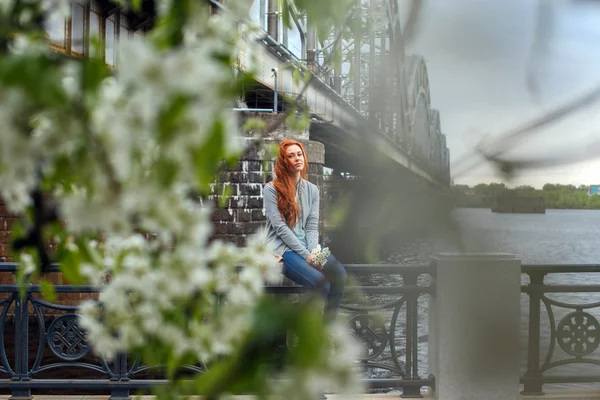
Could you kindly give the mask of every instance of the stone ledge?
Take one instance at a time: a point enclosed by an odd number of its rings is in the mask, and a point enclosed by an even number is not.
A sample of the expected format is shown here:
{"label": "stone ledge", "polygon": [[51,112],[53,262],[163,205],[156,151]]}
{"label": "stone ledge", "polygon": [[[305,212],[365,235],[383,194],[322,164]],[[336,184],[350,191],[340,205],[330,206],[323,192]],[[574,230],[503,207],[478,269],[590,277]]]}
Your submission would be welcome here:
{"label": "stone ledge", "polygon": [[551,400],[600,400],[600,389],[592,390],[586,389],[584,390],[544,390],[545,394],[543,395],[521,395],[522,400],[546,399]]}

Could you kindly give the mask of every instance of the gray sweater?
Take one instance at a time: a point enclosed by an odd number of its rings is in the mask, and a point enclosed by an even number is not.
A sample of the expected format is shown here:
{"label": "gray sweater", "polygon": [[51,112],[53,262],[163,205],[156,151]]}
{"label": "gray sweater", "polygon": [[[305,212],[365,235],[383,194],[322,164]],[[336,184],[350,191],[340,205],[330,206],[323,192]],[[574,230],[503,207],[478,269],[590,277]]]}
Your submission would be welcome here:
{"label": "gray sweater", "polygon": [[269,183],[265,186],[263,196],[267,222],[266,226],[267,236],[267,242],[274,252],[281,256],[287,250],[292,250],[304,258],[308,257],[311,250],[317,247],[319,234],[318,232],[319,220],[319,190],[317,186],[306,180],[302,179],[301,184],[303,188],[301,192],[300,200],[302,211],[302,221],[306,234],[307,248],[300,242],[292,230],[288,227],[277,206],[277,193],[273,184]]}

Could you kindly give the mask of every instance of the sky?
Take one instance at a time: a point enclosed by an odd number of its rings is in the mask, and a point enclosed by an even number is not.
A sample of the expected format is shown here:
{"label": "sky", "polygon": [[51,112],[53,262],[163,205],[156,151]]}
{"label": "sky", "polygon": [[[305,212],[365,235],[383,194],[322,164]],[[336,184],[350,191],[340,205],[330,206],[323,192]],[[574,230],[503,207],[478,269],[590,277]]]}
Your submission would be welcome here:
{"label": "sky", "polygon": [[[423,55],[427,64],[433,108],[440,110],[442,130],[447,136],[455,183],[477,184],[483,182],[503,182],[502,177],[485,163],[475,167],[461,168],[456,163],[474,154],[474,148],[485,138],[493,137],[523,124],[539,115],[600,86],[600,1],[591,0],[424,0],[423,10],[417,37],[407,48],[407,53],[415,53]],[[600,141],[600,101],[591,106],[556,125],[539,132],[529,140],[520,143],[513,155],[540,157],[569,154],[579,160],[588,159],[574,164],[520,172],[516,179],[506,183],[510,185],[527,184],[540,187],[546,182],[569,184],[600,184],[600,147],[593,148],[589,145],[593,140]],[[528,89],[526,77],[531,57],[540,1],[546,2],[546,9],[551,11],[549,39],[534,68],[538,89],[537,95]],[[400,0],[400,4],[407,4],[408,0]],[[598,158],[589,158],[596,153]]]}

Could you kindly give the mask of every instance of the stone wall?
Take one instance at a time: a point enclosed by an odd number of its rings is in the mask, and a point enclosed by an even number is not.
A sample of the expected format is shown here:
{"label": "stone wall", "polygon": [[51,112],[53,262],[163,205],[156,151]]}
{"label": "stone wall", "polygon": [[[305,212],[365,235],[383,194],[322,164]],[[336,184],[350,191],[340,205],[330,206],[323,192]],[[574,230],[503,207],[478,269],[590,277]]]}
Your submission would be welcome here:
{"label": "stone wall", "polygon": [[[242,156],[235,167],[224,172],[218,177],[218,181],[212,186],[212,193],[210,198],[215,204],[224,203],[224,207],[215,209],[212,218],[215,230],[214,238],[224,240],[243,246],[246,242],[247,235],[251,234],[264,227],[266,220],[263,201],[263,186],[273,179],[273,172],[275,156],[272,150],[279,143],[279,139],[269,138],[251,146]],[[309,174],[308,179],[319,187],[322,195],[323,192],[323,180],[324,146],[320,143],[307,140],[299,140],[305,147],[309,161]],[[323,206],[325,202],[321,201],[321,214],[323,214]],[[228,192],[229,196],[224,199],[222,194]],[[324,220],[323,215],[321,215],[320,221]]]}
{"label": "stone wall", "polygon": [[[263,186],[272,179],[275,156],[273,151],[279,142],[279,138],[268,138],[250,147],[242,156],[235,167],[227,170],[220,174],[217,181],[212,187],[212,194],[209,198],[217,204],[220,200],[226,205],[222,208],[216,208],[212,217],[214,228],[214,237],[234,243],[241,246],[245,244],[247,235],[252,233],[264,226],[266,220],[263,205]],[[308,179],[319,187],[323,199],[323,181],[324,147],[321,143],[307,140],[299,140],[304,144],[309,162],[309,174]],[[9,256],[9,240],[11,227],[14,219],[0,199],[0,262],[12,261]],[[324,219],[324,207],[325,203],[322,198],[321,205],[321,224]],[[0,283],[9,283],[4,278],[0,276]],[[223,193],[228,193],[227,198],[223,199]],[[224,191],[226,186],[228,190]]]}
{"label": "stone wall", "polygon": [[[225,204],[223,208],[215,207],[212,217],[214,232],[213,238],[228,241],[241,246],[245,245],[247,236],[263,228],[266,220],[263,204],[263,186],[273,178],[276,147],[281,139],[280,134],[273,137],[264,139],[247,149],[233,168],[226,170],[220,174],[216,182],[212,186],[212,193],[210,198],[216,205],[220,201]],[[308,179],[319,187],[321,194],[321,233],[324,219],[323,182],[324,148],[322,143],[301,139],[297,139],[304,144],[309,162],[309,174]],[[11,227],[15,219],[8,211],[0,198],[0,262],[10,262],[9,240]],[[83,298],[94,297],[86,294],[75,293],[59,294],[59,304],[68,305],[78,304]],[[0,273],[0,284],[14,284],[14,278],[12,273]],[[63,279],[60,273],[47,274],[46,279],[56,284],[63,284]],[[228,192],[228,196],[222,195]],[[224,191],[225,186],[228,190]]]}

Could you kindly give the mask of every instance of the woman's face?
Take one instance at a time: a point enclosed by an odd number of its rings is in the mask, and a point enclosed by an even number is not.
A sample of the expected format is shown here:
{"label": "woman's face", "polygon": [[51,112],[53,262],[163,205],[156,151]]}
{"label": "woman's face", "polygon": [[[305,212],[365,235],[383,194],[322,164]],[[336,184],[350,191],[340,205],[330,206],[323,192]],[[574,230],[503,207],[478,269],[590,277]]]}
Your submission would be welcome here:
{"label": "woman's face", "polygon": [[300,147],[296,145],[292,145],[287,147],[286,152],[286,158],[290,165],[292,171],[302,171],[304,167],[304,156],[302,151]]}

